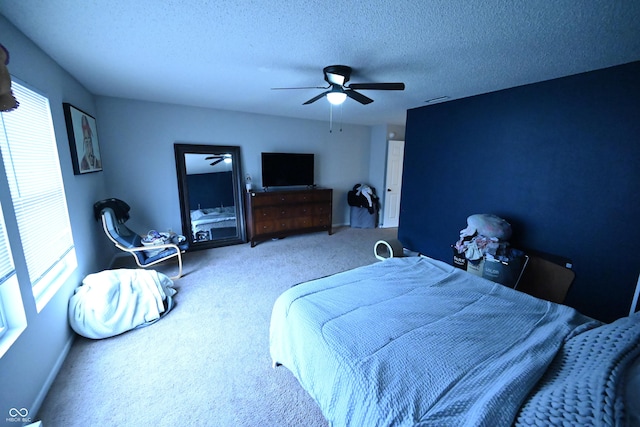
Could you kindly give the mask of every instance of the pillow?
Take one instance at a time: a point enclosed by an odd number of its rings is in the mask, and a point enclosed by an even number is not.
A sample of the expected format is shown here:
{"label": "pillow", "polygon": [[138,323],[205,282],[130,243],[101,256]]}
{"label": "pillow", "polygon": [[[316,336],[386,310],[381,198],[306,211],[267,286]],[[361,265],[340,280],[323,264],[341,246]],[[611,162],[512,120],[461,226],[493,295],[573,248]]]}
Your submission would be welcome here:
{"label": "pillow", "polygon": [[205,214],[201,211],[203,210],[195,210],[191,211],[191,220],[197,220],[201,218]]}
{"label": "pillow", "polygon": [[460,237],[463,238],[469,236],[473,236],[477,233],[479,235],[491,238],[497,238],[505,241],[510,239],[512,232],[511,225],[505,220],[493,214],[475,214],[467,217],[467,228],[460,231]]}

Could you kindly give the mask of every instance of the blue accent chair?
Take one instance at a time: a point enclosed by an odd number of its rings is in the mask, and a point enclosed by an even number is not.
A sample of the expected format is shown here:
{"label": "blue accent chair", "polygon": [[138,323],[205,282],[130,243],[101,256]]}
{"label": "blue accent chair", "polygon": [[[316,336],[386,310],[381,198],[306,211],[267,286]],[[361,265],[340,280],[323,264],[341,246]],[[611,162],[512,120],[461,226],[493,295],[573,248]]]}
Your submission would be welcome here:
{"label": "blue accent chair", "polygon": [[188,242],[178,244],[174,243],[168,243],[150,246],[144,246],[140,235],[130,229],[124,224],[129,218],[129,206],[121,200],[111,198],[94,203],[94,214],[102,223],[103,229],[108,238],[114,243],[117,248],[132,255],[139,267],[146,268],[170,259],[177,258],[178,264],[178,275],[169,278],[174,279],[179,279],[182,275],[182,255],[188,248]]}

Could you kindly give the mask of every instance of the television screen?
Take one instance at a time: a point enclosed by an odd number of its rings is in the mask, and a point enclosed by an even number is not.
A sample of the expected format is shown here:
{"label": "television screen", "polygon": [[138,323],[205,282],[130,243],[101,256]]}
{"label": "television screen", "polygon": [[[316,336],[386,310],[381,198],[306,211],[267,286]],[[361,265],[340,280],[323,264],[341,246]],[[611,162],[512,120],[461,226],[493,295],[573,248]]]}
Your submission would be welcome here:
{"label": "television screen", "polygon": [[287,186],[314,186],[314,154],[290,153],[266,153],[262,152],[262,183],[263,187]]}

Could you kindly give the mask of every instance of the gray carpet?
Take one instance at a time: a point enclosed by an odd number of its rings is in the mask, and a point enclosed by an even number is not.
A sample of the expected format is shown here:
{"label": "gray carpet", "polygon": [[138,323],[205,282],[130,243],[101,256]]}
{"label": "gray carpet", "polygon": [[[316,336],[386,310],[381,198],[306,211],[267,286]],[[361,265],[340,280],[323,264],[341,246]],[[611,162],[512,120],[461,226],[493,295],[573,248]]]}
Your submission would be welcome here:
{"label": "gray carpet", "polygon": [[295,284],[377,261],[372,251],[377,240],[397,237],[397,229],[360,229],[343,227],[335,229],[333,235],[317,233],[264,242],[253,248],[246,244],[189,253],[184,258],[184,277],[175,281],[177,305],[167,316],[151,326],[103,340],[76,339],[38,414],[45,427],[104,426],[328,426],[319,408],[285,367],[272,368],[269,353],[269,325],[272,305],[279,294]]}

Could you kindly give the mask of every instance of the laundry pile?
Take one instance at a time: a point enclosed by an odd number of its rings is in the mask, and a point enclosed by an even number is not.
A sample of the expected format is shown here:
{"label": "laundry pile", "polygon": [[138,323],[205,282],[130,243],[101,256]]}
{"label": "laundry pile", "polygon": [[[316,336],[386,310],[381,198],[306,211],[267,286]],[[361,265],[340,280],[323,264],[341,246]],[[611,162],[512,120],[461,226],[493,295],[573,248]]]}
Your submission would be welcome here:
{"label": "laundry pile", "polygon": [[522,251],[512,248],[509,243],[512,233],[511,225],[505,220],[493,214],[475,214],[467,217],[467,227],[460,231],[460,239],[453,245],[454,257],[454,265],[469,272],[506,285],[514,286],[522,269],[524,255]]}
{"label": "laundry pile", "polygon": [[495,215],[489,214],[475,214],[467,217],[467,227],[460,231],[460,238],[454,246],[459,254],[464,254],[466,259],[471,260],[478,260],[486,256],[497,259],[501,261],[509,261],[511,255],[508,241],[512,234],[511,226],[507,221]]}
{"label": "laundry pile", "polygon": [[359,207],[366,208],[371,215],[377,212],[379,207],[379,200],[375,188],[372,187],[366,184],[356,184],[351,191],[348,192],[348,204],[353,207]]}
{"label": "laundry pile", "polygon": [[379,205],[379,200],[375,188],[365,184],[359,183],[354,186],[352,190],[347,193],[347,201],[350,207],[350,226],[356,228],[375,228],[377,224]]}
{"label": "laundry pile", "polygon": [[[166,232],[159,232],[155,230],[150,230],[147,234],[141,238],[141,242],[143,246],[148,246],[152,247],[158,245],[174,244],[179,245],[183,244],[186,240],[186,236],[179,235],[174,232],[170,231]],[[145,253],[148,257],[154,256],[167,249],[163,247],[159,249],[154,249],[146,250]]]}

